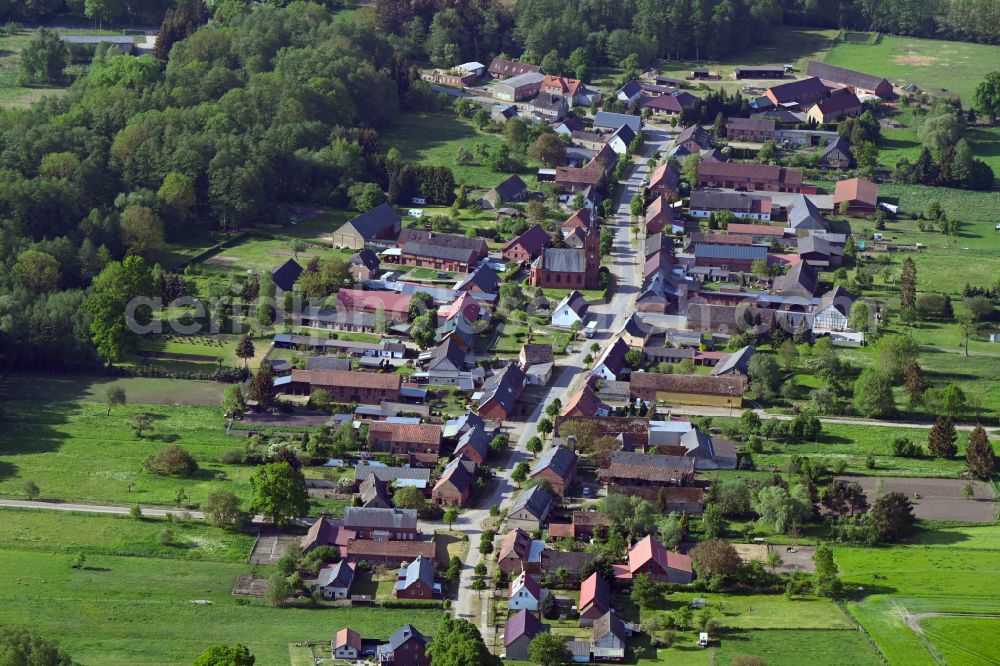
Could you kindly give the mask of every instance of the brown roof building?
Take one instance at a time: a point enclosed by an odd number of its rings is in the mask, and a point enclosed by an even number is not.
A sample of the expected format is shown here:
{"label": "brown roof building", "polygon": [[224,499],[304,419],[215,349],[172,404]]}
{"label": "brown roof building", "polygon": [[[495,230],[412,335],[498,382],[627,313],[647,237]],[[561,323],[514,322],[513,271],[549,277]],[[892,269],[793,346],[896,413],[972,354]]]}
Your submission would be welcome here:
{"label": "brown roof building", "polygon": [[775,139],[775,123],[774,119],[754,118],[729,118],[726,123],[726,136],[730,141],[762,142]]}
{"label": "brown roof building", "polygon": [[489,65],[488,72],[492,78],[501,80],[527,73],[540,73],[541,69],[539,66],[527,63],[517,61],[494,58]]}
{"label": "brown roof building", "polygon": [[647,373],[633,373],[630,379],[630,397],[658,404],[703,405],[737,408],[742,407],[742,395],[746,388],[746,378],[742,376],[715,376]]}
{"label": "brown roof building", "polygon": [[798,193],[803,189],[803,171],[774,165],[754,164],[748,163],[703,161],[698,164],[699,187],[726,188],[749,191],[759,190]]}
{"label": "brown roof building", "polygon": [[550,237],[540,225],[536,224],[504,245],[502,249],[502,255],[506,261],[527,263],[533,260],[546,248],[550,245],[551,241]]}
{"label": "brown roof building", "polygon": [[369,433],[369,442],[372,450],[397,454],[418,453],[432,453],[436,454],[440,452],[442,432],[440,426],[435,424],[412,424],[381,421],[375,421],[370,424]]}
{"label": "brown roof building", "polygon": [[276,378],[275,384],[279,391],[291,394],[310,395],[315,389],[323,389],[329,392],[333,402],[372,404],[378,405],[383,401],[398,402],[402,383],[400,375],[363,372],[328,370],[305,370],[293,369],[289,376]]}
{"label": "brown roof building", "polygon": [[411,562],[418,557],[424,557],[433,561],[435,554],[435,544],[431,541],[407,541],[393,540],[379,541],[366,539],[364,540],[352,540],[348,542],[345,558],[349,561],[356,562],[363,561],[398,566],[405,562]]}
{"label": "brown roof building", "polygon": [[873,94],[883,99],[891,99],[893,95],[893,86],[887,79],[831,65],[820,61],[810,60],[807,66],[807,75],[817,77],[825,82],[845,86],[856,94]]}
{"label": "brown roof building", "polygon": [[834,197],[834,205],[838,207],[845,201],[848,207],[848,212],[865,214],[872,213],[877,209],[878,201],[878,188],[875,183],[861,178],[854,178],[836,182]]}
{"label": "brown roof building", "polygon": [[818,77],[810,77],[774,86],[767,90],[766,95],[776,106],[786,105],[795,103],[804,108],[828,96],[829,91]]}

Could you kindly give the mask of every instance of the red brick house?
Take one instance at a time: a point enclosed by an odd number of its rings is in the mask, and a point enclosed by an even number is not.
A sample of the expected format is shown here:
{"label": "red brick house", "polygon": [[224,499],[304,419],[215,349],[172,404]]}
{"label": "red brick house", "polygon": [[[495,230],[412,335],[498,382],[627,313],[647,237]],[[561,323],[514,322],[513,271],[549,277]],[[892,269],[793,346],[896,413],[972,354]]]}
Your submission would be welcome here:
{"label": "red brick house", "polygon": [[674,201],[678,199],[679,195],[679,188],[680,178],[679,171],[669,163],[665,163],[656,168],[650,177],[649,187],[646,189],[657,195],[664,197],[669,201]]}
{"label": "red brick house", "polygon": [[377,405],[384,401],[397,402],[399,398],[402,381],[400,375],[368,372],[359,372],[335,370],[305,370],[293,369],[290,375],[275,378],[274,383],[279,392],[296,395],[310,395],[314,389],[323,389],[328,391],[333,402],[372,404]]}
{"label": "red brick house", "polygon": [[470,272],[479,261],[488,255],[488,247],[486,241],[480,238],[471,238],[457,234],[431,232],[414,229],[404,229],[400,234],[396,244],[401,249],[400,264],[454,272]]}
{"label": "red brick house", "polygon": [[803,173],[799,170],[773,165],[756,164],[735,162],[716,162],[703,160],[698,166],[699,181],[698,186],[704,188],[729,188],[745,191],[755,191],[759,190],[798,193],[803,190]]}
{"label": "red brick house", "polygon": [[646,232],[647,236],[661,234],[665,228],[669,227],[672,232],[674,221],[674,214],[672,209],[664,196],[657,196],[649,205],[645,212],[645,216]]}
{"label": "red brick house", "polygon": [[523,391],[526,378],[524,372],[517,364],[512,362],[503,369],[490,377],[483,385],[481,398],[477,404],[476,412],[479,417],[489,420],[505,420],[513,413],[518,399]]}
{"label": "red brick house", "polygon": [[501,80],[527,73],[540,73],[542,68],[536,65],[498,58],[494,58],[491,62],[488,68],[489,75],[494,79]]}
{"label": "red brick house", "polygon": [[413,424],[376,421],[370,423],[369,432],[369,442],[371,450],[396,454],[418,453],[432,453],[436,454],[440,452],[442,434],[440,425],[432,424]]}
{"label": "red brick house", "polygon": [[561,445],[551,447],[541,455],[532,470],[530,476],[532,480],[539,478],[544,479],[548,482],[552,492],[561,497],[565,497],[574,477],[577,465],[577,457],[576,453]]}
{"label": "red brick house", "polygon": [[376,662],[381,666],[430,666],[430,658],[426,653],[426,648],[430,640],[422,635],[417,629],[410,624],[406,624],[394,633],[387,642],[378,646],[376,650]]}
{"label": "red brick house", "polygon": [[726,137],[731,141],[739,141],[763,143],[768,140],[775,140],[775,123],[774,119],[758,118],[733,118],[727,119],[726,126]]}
{"label": "red brick house", "polygon": [[394,597],[400,599],[432,599],[435,595],[435,586],[434,581],[435,575],[433,563],[429,559],[419,556],[417,558],[399,570],[397,580],[394,586]]}
{"label": "red brick house", "polygon": [[528,533],[518,527],[507,533],[504,538],[498,556],[498,567],[507,574],[519,574],[522,570],[531,573],[541,573],[541,549],[536,546]]}
{"label": "red brick house", "polygon": [[846,180],[838,181],[835,186],[834,203],[835,207],[839,207],[843,202],[847,204],[848,212],[853,213],[872,214],[877,209],[878,193],[877,184],[861,178],[853,178]]}
{"label": "red brick house", "polygon": [[432,501],[442,506],[462,506],[469,498],[475,481],[477,464],[463,455],[459,455],[446,466],[440,478],[432,491]]}
{"label": "red brick house", "polygon": [[502,250],[502,255],[506,261],[526,263],[533,260],[546,248],[550,245],[551,240],[549,236],[540,225],[536,224],[517,237],[505,244]]}
{"label": "red brick house", "polygon": [[828,96],[829,91],[818,77],[811,77],[777,85],[768,89],[765,94],[775,106],[779,106],[794,103],[798,104],[801,108],[805,108]]}

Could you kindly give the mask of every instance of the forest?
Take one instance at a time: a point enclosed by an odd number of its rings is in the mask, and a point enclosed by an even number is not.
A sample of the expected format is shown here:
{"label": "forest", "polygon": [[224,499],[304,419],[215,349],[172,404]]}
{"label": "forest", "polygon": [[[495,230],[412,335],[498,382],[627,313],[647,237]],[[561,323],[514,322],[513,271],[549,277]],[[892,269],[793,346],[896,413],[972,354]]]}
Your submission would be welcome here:
{"label": "forest", "polygon": [[[430,178],[447,190],[454,187],[451,175],[387,164],[373,130],[385,125],[401,104],[418,97],[410,85],[416,76],[406,57],[369,21],[334,16],[321,5],[298,3],[290,8],[260,7],[205,26],[173,46],[166,64],[150,56],[133,57],[100,52],[65,97],[45,99],[29,109],[0,111],[0,360],[8,366],[60,368],[93,364],[96,359],[90,328],[101,311],[99,294],[84,292],[90,283],[112,285],[114,279],[95,280],[102,271],[122,272],[122,258],[134,255],[152,260],[165,244],[213,229],[232,229],[285,219],[282,204],[303,201],[346,207],[364,181],[379,181],[384,188],[404,173],[408,187],[423,187],[413,179]],[[147,284],[146,275],[136,275],[133,284]],[[136,288],[131,295],[153,295]]]}

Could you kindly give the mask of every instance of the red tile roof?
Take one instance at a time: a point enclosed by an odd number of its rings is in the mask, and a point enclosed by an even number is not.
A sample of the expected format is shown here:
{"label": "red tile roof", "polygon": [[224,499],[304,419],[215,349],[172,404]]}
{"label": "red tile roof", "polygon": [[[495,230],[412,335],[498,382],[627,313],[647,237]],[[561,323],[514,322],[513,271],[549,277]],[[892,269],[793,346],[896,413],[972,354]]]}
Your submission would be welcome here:
{"label": "red tile roof", "polygon": [[634,545],[629,552],[629,570],[633,575],[642,567],[650,561],[654,562],[657,567],[664,571],[671,569],[688,572],[693,572],[690,556],[668,551],[655,539],[649,535]]}
{"label": "red tile roof", "polygon": [[345,628],[338,631],[335,636],[334,645],[334,649],[345,647],[350,647],[356,650],[360,650],[362,646],[362,640],[359,633],[349,628]]}
{"label": "red tile roof", "polygon": [[433,560],[435,556],[435,543],[430,541],[378,541],[367,539],[354,539],[348,542],[347,553],[353,559],[362,560],[368,557],[403,557],[411,560],[421,556]]}
{"label": "red tile roof", "polygon": [[859,201],[873,207],[877,205],[877,194],[878,188],[876,184],[870,181],[860,178],[854,178],[836,182],[834,198],[834,205],[838,204],[843,201]]}
{"label": "red tile roof", "polygon": [[596,416],[599,409],[608,410],[608,406],[601,401],[590,386],[584,385],[582,389],[571,398],[562,411],[562,416],[566,416],[576,414],[582,416],[587,416],[591,417]]}
{"label": "red tile roof", "polygon": [[547,90],[551,88],[560,88],[560,94],[566,97],[571,98],[576,96],[583,84],[581,80],[566,77],[546,75],[542,83],[542,89]]}
{"label": "red tile roof", "polygon": [[[757,224],[731,223],[726,227],[729,235],[760,235],[773,236],[777,238],[783,237],[784,233],[783,227],[779,225]],[[768,199],[768,208],[770,208],[770,202]]]}
{"label": "red tile roof", "polygon": [[440,425],[431,424],[417,424],[393,423],[382,421],[375,421],[370,424],[369,431],[369,437],[392,441],[425,444],[430,445],[439,445],[442,433]]}
{"label": "red tile roof", "polygon": [[571,538],[571,539],[575,537],[574,525],[570,523],[550,523],[548,529],[549,536],[554,539]]}
{"label": "red tile roof", "polygon": [[590,227],[592,218],[590,209],[584,207],[578,210],[568,219],[560,225],[564,228],[577,228],[577,227],[586,229]]}
{"label": "red tile roof", "polygon": [[309,383],[318,386],[354,387],[387,390],[399,390],[401,386],[401,376],[394,374],[329,370],[307,370],[293,369],[291,375],[293,382]]}
{"label": "red tile roof", "polygon": [[595,571],[591,576],[581,583],[578,608],[582,611],[592,603],[596,603],[601,609],[605,611],[609,609],[609,602],[610,590],[606,580]]}
{"label": "red tile roof", "polygon": [[375,310],[381,305],[388,314],[407,314],[411,299],[410,295],[387,291],[377,291],[353,289],[339,289],[337,297],[337,306],[346,310],[359,309]]}

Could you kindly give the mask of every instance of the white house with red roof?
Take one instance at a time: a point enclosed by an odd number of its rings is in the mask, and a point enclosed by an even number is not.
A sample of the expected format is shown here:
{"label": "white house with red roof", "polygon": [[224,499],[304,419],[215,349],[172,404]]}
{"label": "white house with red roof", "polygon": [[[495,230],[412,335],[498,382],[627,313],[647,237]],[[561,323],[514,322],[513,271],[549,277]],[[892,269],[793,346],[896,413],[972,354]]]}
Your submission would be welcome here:
{"label": "white house with red roof", "polygon": [[526,572],[523,572],[509,584],[508,593],[508,609],[514,611],[523,610],[538,611],[544,592],[535,578]]}

